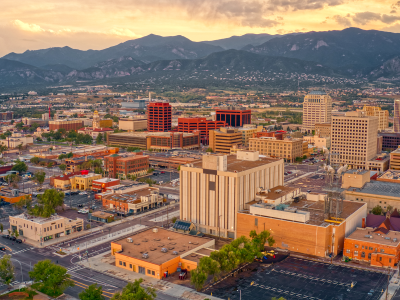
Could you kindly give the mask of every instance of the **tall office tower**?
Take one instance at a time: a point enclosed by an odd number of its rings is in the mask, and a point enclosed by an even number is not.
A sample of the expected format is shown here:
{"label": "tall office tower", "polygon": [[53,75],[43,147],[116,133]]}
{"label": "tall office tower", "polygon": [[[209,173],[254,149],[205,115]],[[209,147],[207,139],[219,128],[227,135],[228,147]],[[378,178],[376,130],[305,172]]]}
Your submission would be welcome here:
{"label": "tall office tower", "polygon": [[251,110],[242,110],[236,109],[238,110],[230,109],[218,109],[215,111],[216,115],[216,121],[222,121],[226,122],[229,126],[236,127],[240,127],[244,125],[245,124],[251,124]]}
{"label": "tall office tower", "polygon": [[360,110],[364,112],[366,116],[374,116],[378,117],[378,131],[382,131],[389,127],[389,112],[386,110],[382,110],[381,107],[375,106],[364,106],[362,110]]}
{"label": "tall office tower", "polygon": [[307,95],[305,96],[303,106],[303,123],[302,130],[306,132],[312,132],[315,128],[315,124],[324,123],[331,123],[332,103],[332,98],[323,91],[312,91]]}
{"label": "tall office tower", "polygon": [[148,117],[147,130],[151,132],[165,132],[171,130],[172,108],[170,104],[166,102],[150,102],[147,107],[147,115]]}
{"label": "tall office tower", "polygon": [[394,102],[394,123],[393,128],[394,132],[400,132],[400,99],[395,99]]}
{"label": "tall office tower", "polygon": [[180,219],[195,223],[199,231],[209,234],[220,235],[224,237],[235,238],[237,227],[237,212],[247,208],[250,203],[255,200],[256,194],[261,189],[268,190],[283,185],[284,164],[283,159],[279,159],[260,157],[257,151],[238,151],[236,155],[204,155],[201,162],[180,166]]}
{"label": "tall office tower", "polygon": [[97,110],[95,112],[94,110],[93,118],[93,122],[92,127],[93,129],[100,128],[100,117]]}
{"label": "tall office tower", "polygon": [[355,111],[351,112],[347,112],[345,116],[333,116],[332,119],[331,144],[331,162],[334,164],[343,165],[347,164],[349,168],[358,169],[369,169],[369,165],[373,159],[377,154],[378,124],[378,117],[367,116],[361,111]]}

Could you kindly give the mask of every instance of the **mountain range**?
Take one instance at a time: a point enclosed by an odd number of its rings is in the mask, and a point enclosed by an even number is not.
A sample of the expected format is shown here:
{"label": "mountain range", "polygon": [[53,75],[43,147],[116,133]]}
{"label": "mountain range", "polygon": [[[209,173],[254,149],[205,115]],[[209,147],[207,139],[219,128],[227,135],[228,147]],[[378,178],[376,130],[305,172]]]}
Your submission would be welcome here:
{"label": "mountain range", "polygon": [[182,36],[165,37],[152,35],[129,41],[101,50],[80,50],[67,47],[27,51],[23,53],[9,53],[0,60],[0,86],[17,86],[23,84],[44,84],[60,82],[71,82],[84,79],[89,80],[127,77],[139,74],[156,73],[159,77],[164,72],[191,73],[209,71],[230,74],[233,70],[237,75],[252,72],[267,74],[271,72],[280,73],[312,74],[323,76],[342,77],[375,80],[400,80],[400,34],[373,30],[363,30],[356,28],[348,28],[340,31],[311,32],[285,35],[249,34],[214,41],[194,42]]}

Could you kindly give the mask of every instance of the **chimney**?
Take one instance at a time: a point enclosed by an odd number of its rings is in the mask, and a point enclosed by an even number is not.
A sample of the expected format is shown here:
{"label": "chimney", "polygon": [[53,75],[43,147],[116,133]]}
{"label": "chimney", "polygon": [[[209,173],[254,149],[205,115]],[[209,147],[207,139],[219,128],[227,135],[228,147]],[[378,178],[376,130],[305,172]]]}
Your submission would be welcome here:
{"label": "chimney", "polygon": [[365,218],[362,218],[362,228],[365,228],[366,226],[365,222]]}

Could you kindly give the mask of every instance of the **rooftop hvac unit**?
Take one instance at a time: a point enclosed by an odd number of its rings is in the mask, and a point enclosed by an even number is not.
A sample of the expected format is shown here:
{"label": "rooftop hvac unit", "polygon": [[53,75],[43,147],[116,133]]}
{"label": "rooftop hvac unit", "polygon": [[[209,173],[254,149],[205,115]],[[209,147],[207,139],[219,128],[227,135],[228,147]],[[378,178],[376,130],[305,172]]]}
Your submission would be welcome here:
{"label": "rooftop hvac unit", "polygon": [[178,252],[177,251],[173,251],[172,254],[174,255],[178,255]]}
{"label": "rooftop hvac unit", "polygon": [[166,253],[168,251],[167,248],[163,248],[162,247],[161,252]]}
{"label": "rooftop hvac unit", "polygon": [[149,258],[149,257],[148,253],[143,253],[142,256],[142,258],[146,258],[145,259]]}
{"label": "rooftop hvac unit", "polygon": [[393,242],[397,242],[398,239],[397,238],[393,238]]}
{"label": "rooftop hvac unit", "polygon": [[12,188],[11,193],[13,197],[18,197],[19,195],[19,190],[17,189],[13,189]]}
{"label": "rooftop hvac unit", "polygon": [[131,238],[127,238],[127,242],[132,243],[133,243],[133,239]]}
{"label": "rooftop hvac unit", "polygon": [[158,232],[158,228],[153,228],[153,233],[157,233]]}

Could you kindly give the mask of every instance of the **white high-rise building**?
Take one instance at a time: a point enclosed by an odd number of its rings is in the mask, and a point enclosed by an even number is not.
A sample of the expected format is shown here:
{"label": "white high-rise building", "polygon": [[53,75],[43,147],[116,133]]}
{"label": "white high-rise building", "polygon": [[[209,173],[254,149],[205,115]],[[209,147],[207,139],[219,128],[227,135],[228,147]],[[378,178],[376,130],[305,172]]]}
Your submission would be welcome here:
{"label": "white high-rise building", "polygon": [[303,104],[303,123],[302,130],[306,132],[312,132],[315,128],[315,124],[326,123],[331,123],[332,105],[332,98],[323,91],[312,91],[307,95],[305,96]]}

